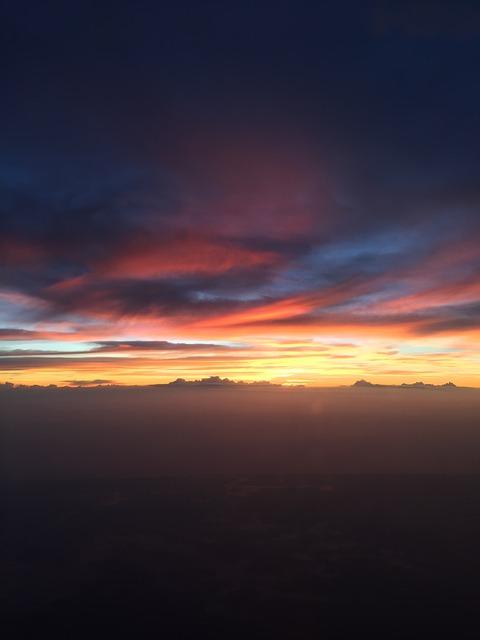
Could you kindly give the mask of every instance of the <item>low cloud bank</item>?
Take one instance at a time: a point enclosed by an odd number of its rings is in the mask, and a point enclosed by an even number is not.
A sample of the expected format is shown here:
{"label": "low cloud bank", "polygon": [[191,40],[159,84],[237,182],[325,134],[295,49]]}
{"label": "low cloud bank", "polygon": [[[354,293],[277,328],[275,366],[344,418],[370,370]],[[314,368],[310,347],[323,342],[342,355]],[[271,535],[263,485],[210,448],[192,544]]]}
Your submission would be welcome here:
{"label": "low cloud bank", "polygon": [[[213,386],[217,387],[222,386],[226,386],[230,387],[235,386],[262,386],[277,387],[282,386],[268,381],[257,381],[251,382],[239,381],[235,381],[228,378],[221,378],[218,376],[211,376],[211,377],[198,380],[188,381],[182,378],[179,378],[169,383],[169,386]],[[161,387],[165,385],[157,385]]]}
{"label": "low cloud bank", "polygon": [[450,382],[445,383],[440,385],[437,385],[420,381],[413,383],[403,383],[400,385],[392,385],[378,384],[367,381],[362,379],[355,382],[351,387],[368,388],[398,388],[421,389],[457,389],[458,387],[454,383]]}
{"label": "low cloud bank", "polygon": [[480,390],[436,388],[434,393],[418,393],[417,389],[361,387],[328,389],[294,388],[231,384],[221,383],[181,382],[159,387],[83,387],[73,388],[0,386],[2,417],[0,429],[0,466],[3,479],[45,479],[207,474],[339,473],[480,473],[480,432],[477,425],[480,412]]}

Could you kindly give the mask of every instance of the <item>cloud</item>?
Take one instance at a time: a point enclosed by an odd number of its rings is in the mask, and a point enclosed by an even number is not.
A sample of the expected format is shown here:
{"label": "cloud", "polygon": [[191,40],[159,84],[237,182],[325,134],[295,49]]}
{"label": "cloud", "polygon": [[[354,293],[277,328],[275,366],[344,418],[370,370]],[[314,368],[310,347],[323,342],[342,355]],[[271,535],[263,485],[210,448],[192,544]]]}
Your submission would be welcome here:
{"label": "cloud", "polygon": [[38,332],[24,329],[9,328],[3,327],[0,330],[0,339],[5,340],[34,339],[38,337]]}
{"label": "cloud", "polygon": [[63,381],[70,385],[78,387],[100,386],[106,384],[111,384],[114,382],[110,380],[100,379],[95,379],[93,380],[67,380]]}
{"label": "cloud", "polygon": [[206,342],[196,343],[177,343],[159,340],[150,341],[140,340],[123,341],[119,340],[110,340],[112,341],[86,342],[82,343],[82,349],[66,350],[63,345],[61,349],[54,350],[42,349],[6,349],[0,350],[0,357],[16,363],[24,358],[26,362],[31,362],[30,357],[46,357],[55,356],[64,358],[68,356],[77,355],[86,357],[93,354],[136,354],[145,352],[162,353],[176,352],[181,354],[192,352],[208,352],[237,351],[241,349],[241,345],[226,345]]}
{"label": "cloud", "polygon": [[42,299],[50,305],[50,314],[54,316],[75,312],[92,318],[127,317],[143,316],[184,317],[206,316],[218,314],[220,310],[226,311],[243,304],[235,299],[218,299],[196,294],[195,283],[188,280],[133,279],[106,281],[88,277],[47,288],[42,293]]}
{"label": "cloud", "polygon": [[97,346],[90,350],[90,353],[100,353],[105,352],[110,353],[131,351],[136,352],[149,351],[160,352],[181,351],[179,352],[192,351],[230,350],[239,348],[212,343],[174,343],[166,341],[156,340],[138,340],[126,341],[112,340],[97,342]]}
{"label": "cloud", "polygon": [[210,377],[197,380],[188,381],[182,378],[179,378],[169,383],[169,386],[181,386],[220,387],[245,386],[262,386],[277,387],[281,385],[277,384],[274,384],[268,381],[256,381],[252,382],[238,381],[231,380],[227,378],[222,378],[218,376],[210,376]]}
{"label": "cloud", "polygon": [[205,237],[189,232],[175,233],[169,232],[156,237],[147,233],[143,233],[119,246],[96,267],[101,277],[122,279],[129,278],[136,279],[146,277],[157,277],[190,274],[220,273],[236,269],[245,270],[271,265],[279,259],[271,252],[250,250],[229,241]]}
{"label": "cloud", "polygon": [[362,379],[357,381],[351,385],[352,387],[363,388],[388,388],[411,389],[456,389],[458,388],[454,383],[448,382],[441,384],[433,384],[420,382],[410,383],[404,383],[392,385],[385,385],[372,383],[368,381]]}
{"label": "cloud", "polygon": [[424,335],[440,333],[450,333],[459,334],[472,331],[476,332],[480,331],[480,302],[469,303],[471,304],[446,305],[437,307],[435,314],[423,323],[418,326],[416,330],[420,335]]}
{"label": "cloud", "polygon": [[235,382],[226,378],[222,379],[217,376],[212,376],[210,377],[192,381],[188,381],[182,378],[179,378],[169,383],[172,386],[231,386],[236,384]]}
{"label": "cloud", "polygon": [[74,356],[70,355],[61,355],[61,352],[56,352],[56,355],[45,355],[43,354],[2,357],[0,370],[5,371],[16,371],[42,369],[48,369],[61,371],[67,369],[91,369],[98,372],[102,369],[106,369],[110,366],[114,368],[116,367],[132,365],[132,361],[126,358],[123,360],[114,356],[96,356],[80,354]]}
{"label": "cloud", "polygon": [[0,358],[25,357],[38,356],[71,355],[85,353],[84,351],[73,350],[73,351],[58,350],[36,349],[5,349],[0,351]]}

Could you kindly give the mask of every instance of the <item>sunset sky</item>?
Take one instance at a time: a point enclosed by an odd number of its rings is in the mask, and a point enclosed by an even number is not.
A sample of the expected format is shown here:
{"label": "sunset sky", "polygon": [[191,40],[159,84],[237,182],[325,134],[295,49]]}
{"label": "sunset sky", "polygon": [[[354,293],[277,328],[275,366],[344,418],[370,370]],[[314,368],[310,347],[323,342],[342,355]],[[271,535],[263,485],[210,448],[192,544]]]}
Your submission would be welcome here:
{"label": "sunset sky", "polygon": [[273,1],[209,2],[19,0],[2,4],[0,66],[0,382],[32,385],[149,384],[217,375],[237,380],[328,386],[351,384],[361,378],[378,383],[444,383],[480,387],[480,5],[476,2]]}

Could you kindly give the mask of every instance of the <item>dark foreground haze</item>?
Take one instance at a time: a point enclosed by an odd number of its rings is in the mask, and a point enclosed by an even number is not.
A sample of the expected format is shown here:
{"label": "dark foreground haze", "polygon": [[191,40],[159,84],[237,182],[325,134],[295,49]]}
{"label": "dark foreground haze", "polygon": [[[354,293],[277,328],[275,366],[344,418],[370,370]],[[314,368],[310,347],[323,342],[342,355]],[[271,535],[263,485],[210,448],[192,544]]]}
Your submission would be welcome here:
{"label": "dark foreground haze", "polygon": [[112,477],[150,477],[159,475],[309,473],[480,473],[480,391],[475,389],[334,388],[212,387],[158,387],[34,388],[3,388],[1,392],[1,426],[2,475],[8,479],[56,479]]}
{"label": "dark foreground haze", "polygon": [[310,639],[323,638],[477,638],[480,630],[477,613],[480,584],[480,473],[480,392],[472,389],[339,388],[323,389],[235,386],[215,388],[178,386],[132,388],[1,388],[2,472],[0,550],[2,572],[0,614],[2,637],[13,639],[208,638]]}

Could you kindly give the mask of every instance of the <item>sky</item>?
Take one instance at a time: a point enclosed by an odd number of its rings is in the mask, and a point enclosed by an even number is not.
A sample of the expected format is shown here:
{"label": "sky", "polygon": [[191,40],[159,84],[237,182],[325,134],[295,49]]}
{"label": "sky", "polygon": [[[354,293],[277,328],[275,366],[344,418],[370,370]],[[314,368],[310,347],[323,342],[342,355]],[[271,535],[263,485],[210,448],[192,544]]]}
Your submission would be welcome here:
{"label": "sky", "polygon": [[148,384],[216,376],[238,380],[326,386],[350,384],[361,378],[384,384],[423,382],[480,387],[480,82],[480,6],[475,2],[386,1],[278,1],[204,2],[19,0],[1,3],[0,22],[0,382],[31,385]]}

